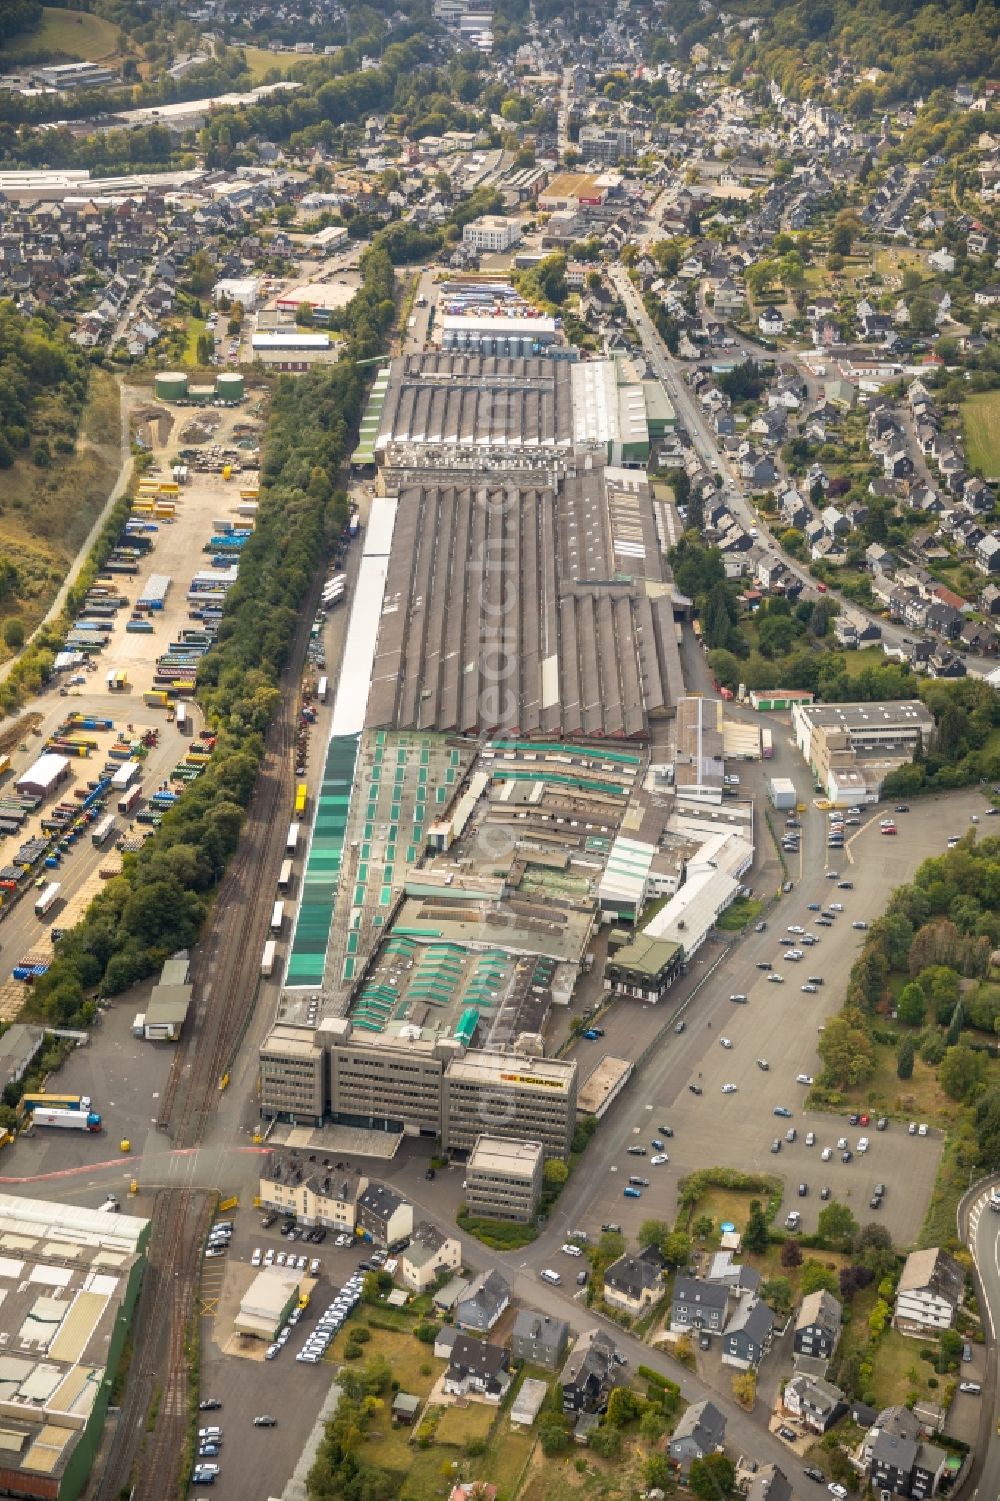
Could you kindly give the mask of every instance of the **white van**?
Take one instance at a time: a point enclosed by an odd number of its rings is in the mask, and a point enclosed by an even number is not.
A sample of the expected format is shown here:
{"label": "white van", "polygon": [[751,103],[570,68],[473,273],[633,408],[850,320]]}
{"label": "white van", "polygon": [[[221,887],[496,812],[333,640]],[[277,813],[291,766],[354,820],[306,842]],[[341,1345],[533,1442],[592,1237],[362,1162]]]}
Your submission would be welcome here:
{"label": "white van", "polygon": [[560,1285],[562,1280],[560,1274],[554,1270],[546,1268],[540,1272],[541,1279],[553,1285]]}

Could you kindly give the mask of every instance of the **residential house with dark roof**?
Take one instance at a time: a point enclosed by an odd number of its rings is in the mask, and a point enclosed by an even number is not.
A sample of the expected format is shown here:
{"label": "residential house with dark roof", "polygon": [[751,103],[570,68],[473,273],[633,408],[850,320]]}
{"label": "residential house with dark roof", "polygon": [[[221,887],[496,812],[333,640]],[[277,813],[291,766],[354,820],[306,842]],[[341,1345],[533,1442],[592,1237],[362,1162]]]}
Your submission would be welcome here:
{"label": "residential house with dark roof", "polygon": [[751,1478],[746,1493],[746,1501],[791,1501],[793,1492],[791,1484],[781,1469],[772,1464],[759,1467]]}
{"label": "residential house with dark roof", "polygon": [[386,1247],[406,1238],[411,1234],[413,1226],[413,1207],[390,1186],[379,1183],[370,1183],[358,1201],[357,1223],[359,1228],[369,1236],[376,1245]]}
{"label": "residential house with dark roof", "polygon": [[626,1254],[610,1265],[604,1273],[604,1299],[613,1306],[620,1307],[633,1314],[641,1313],[659,1300],[664,1290],[662,1278],[663,1258],[657,1246],[651,1244],[634,1256]]}
{"label": "residential house with dark roof", "polygon": [[964,1295],[965,1271],[954,1258],[939,1248],[913,1251],[907,1258],[897,1286],[893,1322],[902,1333],[917,1337],[951,1327]]}
{"label": "residential house with dark roof", "polygon": [[677,1276],[674,1282],[670,1313],[670,1327],[672,1331],[681,1332],[703,1329],[712,1332],[721,1333],[725,1325],[728,1302],[728,1290],[722,1283],[713,1284],[700,1278]]}
{"label": "residential house with dark roof", "polygon": [[480,1273],[472,1279],[467,1289],[459,1298],[454,1307],[454,1316],[457,1327],[484,1333],[493,1328],[510,1302],[510,1287],[503,1275],[494,1268]]}
{"label": "residential house with dark roof", "polygon": [[846,1400],[843,1392],[831,1382],[817,1376],[796,1372],[785,1385],[782,1396],[782,1402],[786,1412],[816,1433],[824,1433],[846,1411]]}
{"label": "residential house with dark roof", "polygon": [[742,1369],[756,1368],[770,1348],[774,1329],[774,1317],[770,1308],[764,1303],[755,1301],[752,1295],[747,1295],[740,1303],[726,1327],[722,1344],[722,1363]]}
{"label": "residential house with dark roof", "polygon": [[559,1378],[562,1392],[564,1413],[600,1413],[606,1408],[609,1395],[616,1382],[619,1365],[615,1358],[617,1351],[612,1337],[603,1330],[594,1328],[580,1335],[568,1357]]}
{"label": "residential house with dark roof", "polygon": [[709,1399],[690,1405],[678,1421],[668,1445],[669,1456],[686,1469],[692,1461],[723,1450],[725,1441],[726,1419],[722,1411]]}
{"label": "residential house with dark roof", "polygon": [[837,1298],[827,1290],[822,1289],[804,1297],[797,1317],[793,1339],[793,1350],[798,1353],[829,1358],[833,1354],[840,1336],[842,1321],[842,1306]]}
{"label": "residential house with dark roof", "polygon": [[512,1352],[514,1359],[550,1369],[558,1369],[564,1358],[569,1336],[569,1326],[565,1320],[543,1314],[531,1309],[520,1309],[517,1315],[512,1333]]}
{"label": "residential house with dark roof", "polygon": [[466,1397],[475,1396],[485,1401],[498,1404],[510,1384],[509,1359],[507,1348],[460,1333],[455,1341],[444,1377],[444,1391],[452,1395]]}

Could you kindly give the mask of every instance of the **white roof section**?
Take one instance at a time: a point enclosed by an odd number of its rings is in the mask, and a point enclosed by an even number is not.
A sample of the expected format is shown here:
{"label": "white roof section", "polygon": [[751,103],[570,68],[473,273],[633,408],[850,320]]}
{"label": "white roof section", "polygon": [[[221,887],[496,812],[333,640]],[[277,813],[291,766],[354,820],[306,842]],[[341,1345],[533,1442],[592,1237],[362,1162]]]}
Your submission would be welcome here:
{"label": "white roof section", "polygon": [[[351,615],[331,723],[331,737],[359,734],[364,728],[389,564],[389,552],[398,502],[395,497],[381,496],[374,498],[365,539],[365,545],[351,607]],[[386,602],[386,609],[392,609],[392,602]]]}
{"label": "white roof section", "polygon": [[125,1213],[111,1215],[86,1207],[5,1194],[0,1194],[0,1240],[10,1234],[34,1235],[41,1238],[57,1235],[60,1240],[89,1245],[104,1243],[133,1253],[149,1222],[147,1218]]}
{"label": "white roof section", "polygon": [[473,314],[444,314],[439,321],[443,332],[456,330],[462,332],[474,331],[503,336],[537,337],[544,334],[554,337],[556,328],[555,319],[547,316],[531,317]]}
{"label": "white roof section", "polygon": [[731,876],[712,867],[691,871],[690,867],[687,881],[662,909],[653,917],[643,930],[647,937],[667,940],[681,945],[688,954],[700,945],[720,914],[735,898],[739,883]]}
{"label": "white roof section", "polygon": [[34,784],[49,786],[60,778],[69,767],[69,758],[54,752],[45,752],[17,780],[16,785],[25,784]]}
{"label": "white roof section", "polygon": [[618,433],[617,370],[612,360],[575,362],[571,367],[573,410],[573,441],[579,445],[593,444],[606,445],[614,440]]}
{"label": "white roof section", "polygon": [[243,93],[232,92],[215,97],[115,112],[116,118],[130,125],[134,125],[179,119],[220,109],[234,108],[255,103],[276,92],[299,89],[303,86],[298,81],[281,81]]}
{"label": "white roof section", "polygon": [[619,835],[614,842],[599,887],[599,898],[602,903],[621,900],[640,907],[643,900],[650,871],[656,853],[656,846]]}

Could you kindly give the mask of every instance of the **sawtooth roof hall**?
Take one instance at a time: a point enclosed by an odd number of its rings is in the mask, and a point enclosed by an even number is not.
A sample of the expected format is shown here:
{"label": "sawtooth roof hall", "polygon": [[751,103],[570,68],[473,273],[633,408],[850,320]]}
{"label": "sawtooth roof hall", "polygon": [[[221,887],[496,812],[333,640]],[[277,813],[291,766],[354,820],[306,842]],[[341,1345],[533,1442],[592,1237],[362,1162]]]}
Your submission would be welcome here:
{"label": "sawtooth roof hall", "polygon": [[444,356],[410,357],[395,363],[382,421],[380,487],[399,496],[367,713],[368,726],[471,733],[496,731],[538,737],[642,737],[651,719],[671,713],[683,691],[670,584],[664,574],[660,537],[665,535],[643,472],[607,464],[607,411],[560,361],[461,358],[461,379],[442,380]]}

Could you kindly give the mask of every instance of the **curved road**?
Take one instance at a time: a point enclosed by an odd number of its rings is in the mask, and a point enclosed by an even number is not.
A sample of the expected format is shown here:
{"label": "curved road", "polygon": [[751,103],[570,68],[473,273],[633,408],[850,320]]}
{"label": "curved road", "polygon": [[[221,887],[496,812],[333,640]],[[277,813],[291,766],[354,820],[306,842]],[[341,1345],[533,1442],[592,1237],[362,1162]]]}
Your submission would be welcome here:
{"label": "curved road", "polygon": [[[682,367],[670,355],[646,311],[641,298],[623,266],[617,265],[610,271],[610,277],[639,335],[645,356],[655,376],[662,382],[695,451],[708,471],[717,475],[726,482],[725,498],[733,511],[747,529],[754,526],[812,598],[820,597],[815,580],[807,568],[784,552],[768,527],[766,519],[752,507],[726,457],[721,452],[705,417],[683,382]],[[889,623],[883,617],[852,603],[851,609],[879,626],[884,642],[893,647],[902,648],[909,628]],[[970,674],[986,676],[997,664],[984,658],[962,653]],[[835,590],[830,588],[827,593],[840,600]]]}
{"label": "curved road", "polygon": [[986,1182],[975,1185],[960,1210],[959,1218],[966,1221],[966,1241],[971,1251],[980,1283],[980,1302],[987,1341],[987,1366],[982,1385],[980,1428],[976,1462],[982,1464],[973,1496],[988,1501],[1000,1495],[1000,1441],[997,1436],[1000,1413],[996,1361],[997,1326],[1000,1321],[1000,1214],[990,1211],[989,1203],[992,1184]]}

